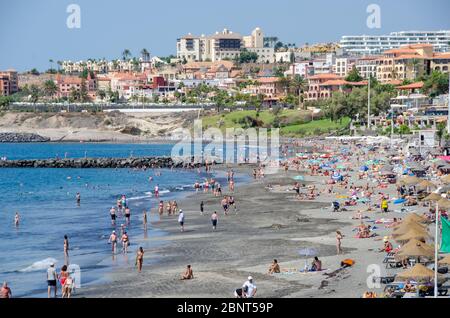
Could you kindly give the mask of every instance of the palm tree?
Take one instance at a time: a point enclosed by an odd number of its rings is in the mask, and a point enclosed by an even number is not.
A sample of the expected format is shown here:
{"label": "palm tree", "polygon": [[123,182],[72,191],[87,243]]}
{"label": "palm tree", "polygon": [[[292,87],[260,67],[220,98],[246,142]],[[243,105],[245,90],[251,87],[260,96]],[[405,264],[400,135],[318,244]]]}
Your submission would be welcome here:
{"label": "palm tree", "polygon": [[53,67],[53,63],[54,63],[53,59],[49,59],[50,67],[50,73],[52,73]]}
{"label": "palm tree", "polygon": [[146,48],[143,48],[140,53],[143,61],[146,62],[148,62],[150,53],[148,51]]}
{"label": "palm tree", "polygon": [[306,89],[308,84],[305,78],[300,75],[295,75],[291,80],[291,85],[297,93],[298,95],[299,102],[299,106],[303,106],[303,94]]}
{"label": "palm tree", "polygon": [[49,97],[53,98],[54,96],[58,92],[58,88],[54,81],[52,80],[46,80],[48,81],[44,82],[44,94]]}
{"label": "palm tree", "polygon": [[127,60],[130,56],[131,58],[131,51],[129,49],[125,49],[122,53],[122,55],[123,61]]}

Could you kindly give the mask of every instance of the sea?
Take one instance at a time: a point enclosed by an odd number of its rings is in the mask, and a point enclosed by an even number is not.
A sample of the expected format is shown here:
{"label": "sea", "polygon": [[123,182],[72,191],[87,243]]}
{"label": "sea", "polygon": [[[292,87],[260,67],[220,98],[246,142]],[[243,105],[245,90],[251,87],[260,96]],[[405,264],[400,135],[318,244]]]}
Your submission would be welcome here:
{"label": "sea", "polygon": [[[149,215],[149,223],[147,231],[142,228],[142,211],[157,207],[159,200],[152,195],[154,187],[158,183],[160,190],[161,200],[179,200],[194,192],[193,184],[197,181],[201,182],[208,176],[204,171],[190,170],[150,169],[144,170],[126,169],[58,169],[36,168],[0,168],[0,194],[2,198],[0,208],[0,282],[7,281],[12,291],[14,297],[47,297],[46,271],[51,263],[55,263],[58,270],[65,262],[63,250],[64,235],[68,236],[70,245],[69,260],[80,288],[93,284],[100,284],[108,281],[108,274],[116,268],[129,268],[134,271],[134,255],[139,245],[145,249],[164,243],[165,232],[153,227],[151,222],[159,219],[155,214]],[[0,156],[9,159],[28,159],[98,157],[113,157],[124,158],[146,156],[169,156],[173,145],[169,144],[117,144],[95,143],[19,143],[15,144],[0,144]],[[131,243],[129,256],[112,255],[108,239],[113,229],[108,211],[121,195],[126,195],[131,211],[131,224],[127,229]],[[214,177],[222,184],[226,183],[225,172],[218,172]],[[125,223],[124,218],[118,217],[116,230],[119,234],[121,223]],[[17,228],[14,223],[15,212],[20,214],[20,223]],[[81,204],[77,206],[76,197],[77,192],[81,194]],[[153,262],[151,256],[146,256],[146,264]],[[240,182],[241,177],[237,176],[236,182]]]}

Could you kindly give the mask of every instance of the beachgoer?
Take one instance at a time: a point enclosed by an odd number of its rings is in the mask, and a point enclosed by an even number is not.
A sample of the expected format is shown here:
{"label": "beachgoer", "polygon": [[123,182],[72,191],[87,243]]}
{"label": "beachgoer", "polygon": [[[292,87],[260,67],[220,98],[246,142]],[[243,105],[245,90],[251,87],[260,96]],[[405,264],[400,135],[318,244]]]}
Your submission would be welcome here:
{"label": "beachgoer", "polygon": [[47,270],[47,274],[48,294],[48,298],[50,298],[51,290],[53,287],[54,291],[54,296],[56,299],[57,295],[57,283],[56,285],[57,279],[57,275],[54,263],[51,263],[49,268]]}
{"label": "beachgoer", "polygon": [[115,231],[112,231],[112,235],[111,233],[109,240],[109,243],[111,243],[112,251],[114,253],[116,252],[117,240],[117,236]]}
{"label": "beachgoer", "polygon": [[181,280],[189,280],[194,278],[193,271],[191,265],[187,265],[187,267],[185,271],[182,275]]}
{"label": "beachgoer", "polygon": [[20,216],[18,212],[17,211],[15,215],[14,222],[15,226],[18,227],[19,225],[20,220]]}
{"label": "beachgoer", "polygon": [[147,228],[147,214],[146,210],[143,210],[143,222],[144,230],[148,229]]}
{"label": "beachgoer", "polygon": [[130,243],[129,242],[129,238],[127,232],[125,231],[122,236],[121,238],[122,244],[122,251],[125,255],[128,251],[128,247]]}
{"label": "beachgoer", "polygon": [[205,202],[201,201],[200,206],[200,212],[202,216],[204,212],[204,203]]}
{"label": "beachgoer", "polygon": [[78,206],[80,206],[81,198],[81,196],[79,192],[77,192],[76,197],[76,201]]}
{"label": "beachgoer", "polygon": [[211,221],[213,226],[213,230],[217,230],[216,229],[218,218],[218,216],[216,211],[215,210],[211,217]]}
{"label": "beachgoer", "polygon": [[8,285],[6,281],[4,281],[2,287],[0,291],[0,298],[5,299],[11,298],[12,296],[12,292]]}
{"label": "beachgoer", "polygon": [[129,207],[128,207],[126,208],[125,209],[125,215],[126,221],[126,225],[129,225],[131,221],[131,212]]}
{"label": "beachgoer", "polygon": [[65,257],[68,257],[69,255],[69,243],[68,236],[66,235],[64,235],[64,253]]}
{"label": "beachgoer", "polygon": [[162,201],[159,202],[158,211],[159,215],[162,216],[164,212],[164,202]]}
{"label": "beachgoer", "polygon": [[234,197],[233,196],[229,196],[231,197],[228,197],[228,205],[229,207],[233,206],[235,212],[237,215],[237,208]]}
{"label": "beachgoer", "polygon": [[312,264],[310,271],[321,271],[322,269],[322,262],[317,258],[319,257],[315,256],[313,261]]}
{"label": "beachgoer", "polygon": [[110,210],[111,222],[112,226],[115,226],[116,222],[116,211],[114,207],[112,206]]}
{"label": "beachgoer", "polygon": [[242,288],[248,290],[244,293],[246,294],[246,298],[253,298],[255,295],[257,291],[256,285],[253,282],[253,278],[250,276],[249,276],[247,281],[244,283]]}
{"label": "beachgoer", "polygon": [[277,259],[274,259],[272,264],[270,266],[268,272],[268,274],[280,273],[280,267],[278,263]]}
{"label": "beachgoer", "polygon": [[341,254],[342,252],[341,243],[342,238],[343,240],[343,236],[341,232],[340,231],[336,231],[336,240],[337,254]]}
{"label": "beachgoer", "polygon": [[69,274],[65,280],[64,284],[62,287],[62,298],[67,297],[65,298],[69,298],[71,297],[71,293],[73,289],[74,285],[74,280]]}
{"label": "beachgoer", "polygon": [[67,267],[68,266],[64,265],[61,267],[61,271],[58,276],[58,279],[61,285],[62,293],[62,298],[64,298],[65,294],[64,287],[66,280],[69,275],[69,273],[67,271]]}
{"label": "beachgoer", "polygon": [[225,197],[221,200],[221,204],[223,208],[225,216],[226,215],[228,214],[228,201],[227,197]]}
{"label": "beachgoer", "polygon": [[157,184],[154,188],[154,194],[157,199],[159,196],[159,185]]}
{"label": "beachgoer", "polygon": [[184,222],[185,220],[184,213],[180,208],[179,212],[178,221],[180,225],[181,229],[181,232],[184,232]]}
{"label": "beachgoer", "polygon": [[138,269],[139,274],[142,270],[143,261],[144,251],[142,247],[139,247],[138,251],[137,252],[135,266],[139,267],[138,268]]}
{"label": "beachgoer", "polygon": [[384,199],[383,197],[382,203],[381,201],[381,206],[382,212],[386,212],[384,213],[388,212],[388,202],[385,197]]}

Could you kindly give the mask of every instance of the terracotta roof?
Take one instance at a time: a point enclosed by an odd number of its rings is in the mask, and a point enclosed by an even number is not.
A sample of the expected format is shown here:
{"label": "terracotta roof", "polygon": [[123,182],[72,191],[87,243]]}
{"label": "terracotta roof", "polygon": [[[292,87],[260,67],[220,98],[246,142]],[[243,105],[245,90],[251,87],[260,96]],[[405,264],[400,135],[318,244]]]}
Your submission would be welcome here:
{"label": "terracotta roof", "polygon": [[397,86],[396,88],[402,90],[415,89],[419,89],[423,87],[424,83],[422,82],[417,82],[410,84],[401,86]]}
{"label": "terracotta roof", "polygon": [[399,48],[397,49],[392,49],[385,51],[384,50],[384,54],[401,54],[416,53],[416,50],[408,48]]}
{"label": "terracotta roof", "polygon": [[450,59],[450,52],[445,52],[447,53],[435,53],[433,57],[433,59]]}
{"label": "terracotta roof", "polygon": [[281,80],[277,77],[267,77],[263,78],[259,78],[257,81],[262,84],[275,83],[279,82]]}
{"label": "terracotta roof", "polygon": [[401,55],[400,55],[394,58],[395,60],[404,59],[424,59],[425,57],[420,55],[414,54],[403,54]]}
{"label": "terracotta roof", "polygon": [[433,47],[433,45],[432,44],[428,44],[424,43],[422,44],[418,43],[420,44],[410,44],[409,47],[414,48],[418,48]]}
{"label": "terracotta roof", "polygon": [[382,84],[398,85],[401,85],[402,83],[402,81],[398,80],[391,80],[389,81]]}
{"label": "terracotta roof", "polygon": [[72,76],[66,76],[61,78],[58,80],[59,84],[80,84],[82,83],[82,79],[78,77]]}
{"label": "terracotta roof", "polygon": [[318,85],[323,86],[339,86],[348,84],[350,83],[346,81],[341,79],[337,79],[333,80],[328,80]]}
{"label": "terracotta roof", "polygon": [[342,77],[341,77],[336,74],[332,73],[329,73],[325,74],[319,74],[308,77],[308,79],[338,79],[342,79]]}

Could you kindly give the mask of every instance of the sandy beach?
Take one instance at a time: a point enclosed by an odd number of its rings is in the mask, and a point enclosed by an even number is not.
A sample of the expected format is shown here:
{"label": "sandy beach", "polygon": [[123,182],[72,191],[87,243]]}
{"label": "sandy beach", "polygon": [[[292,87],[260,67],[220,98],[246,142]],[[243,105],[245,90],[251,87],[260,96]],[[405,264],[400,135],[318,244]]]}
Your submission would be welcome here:
{"label": "sandy beach", "polygon": [[[348,211],[332,213],[331,203],[339,193],[346,194],[348,190],[336,187],[333,194],[324,193],[326,176],[310,176],[306,171],[280,170],[276,174],[268,175],[263,179],[255,180],[245,185],[238,185],[234,195],[238,208],[237,215],[233,211],[225,217],[219,200],[210,193],[194,193],[179,204],[186,216],[185,232],[181,233],[175,216],[163,216],[161,220],[150,225],[168,232],[163,243],[157,248],[146,251],[143,272],[139,274],[132,268],[115,271],[109,275],[107,284],[85,287],[77,291],[76,297],[181,297],[186,298],[233,297],[233,291],[241,286],[248,276],[252,275],[258,289],[257,297],[361,297],[364,292],[369,290],[366,282],[371,274],[367,272],[369,264],[379,264],[382,276],[395,274],[398,270],[386,270],[383,263],[384,253],[377,252],[383,245],[383,237],[391,232],[382,225],[376,225],[376,237],[361,239],[356,238],[354,229],[362,221],[351,219],[356,211],[365,208],[365,204],[347,207]],[[299,201],[291,187],[295,182],[293,177],[300,174],[304,176],[303,184],[316,186],[320,194],[314,201]],[[304,273],[298,272],[305,266],[305,256],[299,255],[299,249],[314,248],[323,264],[323,272]],[[389,212],[382,214],[379,208],[365,214],[370,219],[402,217],[401,213],[393,212],[397,207],[393,205]],[[365,185],[368,180],[356,180],[359,164],[351,157],[353,171],[349,172],[354,185]],[[180,277],[187,264],[192,264],[195,279],[181,282]],[[282,273],[268,276],[267,271],[274,257],[278,260]],[[341,231],[344,236],[342,243],[344,254],[336,255],[336,230]],[[342,260],[349,258],[356,261],[354,266],[336,272]],[[217,231],[212,230],[210,216],[213,211],[220,213]],[[232,167],[236,172],[250,175],[254,166]],[[382,190],[383,194],[396,195],[395,183]],[[205,215],[200,215],[199,204],[203,199],[205,206]],[[425,207],[416,206],[414,210],[421,213],[425,211]],[[224,195],[228,194],[228,188],[224,186]],[[383,285],[374,292],[381,293]],[[312,258],[308,257],[306,263],[311,264]],[[379,203],[375,194],[373,203]],[[272,190],[267,189],[266,185],[272,185]],[[134,260],[134,255],[129,255],[130,259]]]}

